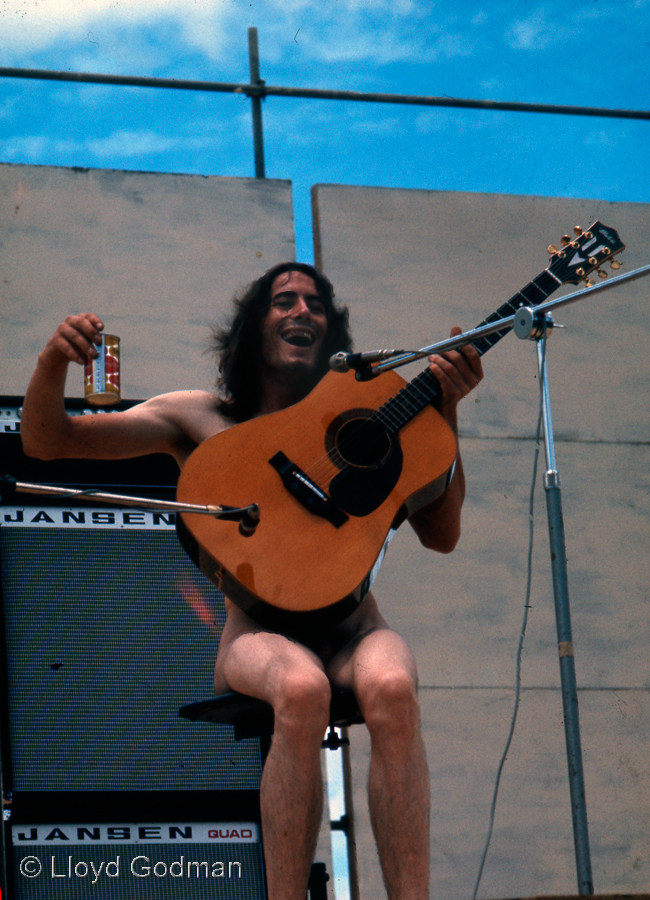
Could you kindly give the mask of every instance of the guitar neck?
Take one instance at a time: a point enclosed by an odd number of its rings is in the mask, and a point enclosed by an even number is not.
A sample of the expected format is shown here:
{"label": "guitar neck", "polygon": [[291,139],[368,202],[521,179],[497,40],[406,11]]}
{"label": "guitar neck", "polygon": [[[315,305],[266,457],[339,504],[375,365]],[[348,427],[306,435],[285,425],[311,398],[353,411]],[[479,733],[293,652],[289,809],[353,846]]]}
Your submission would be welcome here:
{"label": "guitar neck", "polygon": [[[480,327],[514,315],[523,306],[535,307],[542,303],[561,285],[569,283],[577,284],[596,268],[602,278],[607,275],[598,268],[604,261],[609,261],[614,269],[620,268],[620,262],[611,259],[626,248],[615,230],[596,221],[586,232],[577,227],[573,230],[577,236],[573,241],[567,236],[562,237],[562,247],[549,247],[552,262],[545,270],[481,323]],[[395,433],[410,421],[429,404],[435,404],[441,394],[440,384],[427,368],[380,408],[374,416],[390,433]],[[473,341],[472,344],[481,356],[512,329],[508,326],[499,331]]]}
{"label": "guitar neck", "polygon": [[[478,328],[496,321],[513,315],[523,306],[530,306],[534,307],[542,303],[563,283],[546,268],[537,278],[530,282],[520,291],[477,326]],[[472,343],[481,356],[497,343],[511,330],[512,325],[499,331],[478,339]]]}
{"label": "guitar neck", "polygon": [[[434,404],[441,395],[441,389],[438,381],[431,371],[427,368],[380,408],[374,417],[382,423],[389,433],[395,433],[410,421],[429,404]],[[477,326],[480,327],[510,316],[523,306],[537,306],[543,302],[563,283],[546,268],[543,272]],[[511,330],[510,326],[471,343],[481,356],[497,343]]]}

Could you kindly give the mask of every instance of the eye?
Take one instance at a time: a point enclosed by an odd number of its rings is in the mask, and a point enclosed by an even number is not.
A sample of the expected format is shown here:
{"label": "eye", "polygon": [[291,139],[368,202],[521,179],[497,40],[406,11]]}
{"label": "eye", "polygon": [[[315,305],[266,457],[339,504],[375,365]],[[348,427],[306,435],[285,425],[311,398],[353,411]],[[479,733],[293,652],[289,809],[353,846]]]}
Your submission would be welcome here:
{"label": "eye", "polygon": [[293,304],[293,300],[285,296],[281,296],[273,299],[271,305],[273,308],[286,309],[290,309]]}

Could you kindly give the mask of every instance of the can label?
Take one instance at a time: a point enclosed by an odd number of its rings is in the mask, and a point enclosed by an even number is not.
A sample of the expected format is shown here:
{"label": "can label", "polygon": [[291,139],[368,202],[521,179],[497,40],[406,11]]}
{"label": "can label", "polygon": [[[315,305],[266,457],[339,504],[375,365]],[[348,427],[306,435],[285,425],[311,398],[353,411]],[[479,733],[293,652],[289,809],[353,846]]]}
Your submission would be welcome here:
{"label": "can label", "polygon": [[115,335],[103,334],[101,345],[96,348],[98,353],[97,358],[87,358],[84,373],[84,396],[88,403],[98,406],[109,406],[119,402],[121,398],[120,389],[119,337]]}

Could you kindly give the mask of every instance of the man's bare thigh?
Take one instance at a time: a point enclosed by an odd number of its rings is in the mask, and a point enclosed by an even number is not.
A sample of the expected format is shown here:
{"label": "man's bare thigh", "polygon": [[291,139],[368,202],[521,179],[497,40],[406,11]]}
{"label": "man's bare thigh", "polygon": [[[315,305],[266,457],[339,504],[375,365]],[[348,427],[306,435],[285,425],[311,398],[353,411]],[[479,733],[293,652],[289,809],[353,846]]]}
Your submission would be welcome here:
{"label": "man's bare thigh", "polygon": [[366,692],[379,682],[396,675],[406,675],[416,690],[418,684],[416,665],[413,655],[407,643],[398,633],[386,626],[372,629],[360,635],[334,655],[327,665],[325,671],[330,683],[337,689],[352,689],[356,694],[359,701]]}
{"label": "man's bare thigh", "polygon": [[[316,669],[322,672],[336,659],[348,658],[366,637],[374,632],[386,630],[393,635],[378,609],[374,598],[370,593],[351,616],[343,622],[310,639],[300,641],[260,625],[231,603],[227,602],[228,616],[220,643],[215,669],[214,687],[217,693],[232,690],[271,701],[272,688],[280,671],[288,669],[306,674]],[[335,672],[341,669],[339,665],[334,667]]]}
{"label": "man's bare thigh", "polygon": [[273,702],[273,686],[280,680],[278,676],[284,670],[309,672],[315,669],[324,670],[322,662],[313,651],[291,638],[261,626],[236,607],[228,609],[228,616],[221,639],[214,674],[214,688],[217,694],[230,690]]}

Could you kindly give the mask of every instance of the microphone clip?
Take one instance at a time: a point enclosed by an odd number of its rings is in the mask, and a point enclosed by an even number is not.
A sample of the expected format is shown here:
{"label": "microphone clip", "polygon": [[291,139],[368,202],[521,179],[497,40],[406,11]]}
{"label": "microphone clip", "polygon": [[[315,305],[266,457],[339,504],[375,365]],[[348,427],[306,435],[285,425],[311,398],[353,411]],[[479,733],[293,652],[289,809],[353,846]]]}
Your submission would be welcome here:
{"label": "microphone clip", "polygon": [[389,359],[396,355],[404,354],[407,351],[395,349],[378,349],[378,350],[354,353],[348,353],[341,351],[331,356],[329,362],[329,366],[332,371],[343,373],[353,370],[359,373],[370,368],[371,364]]}

